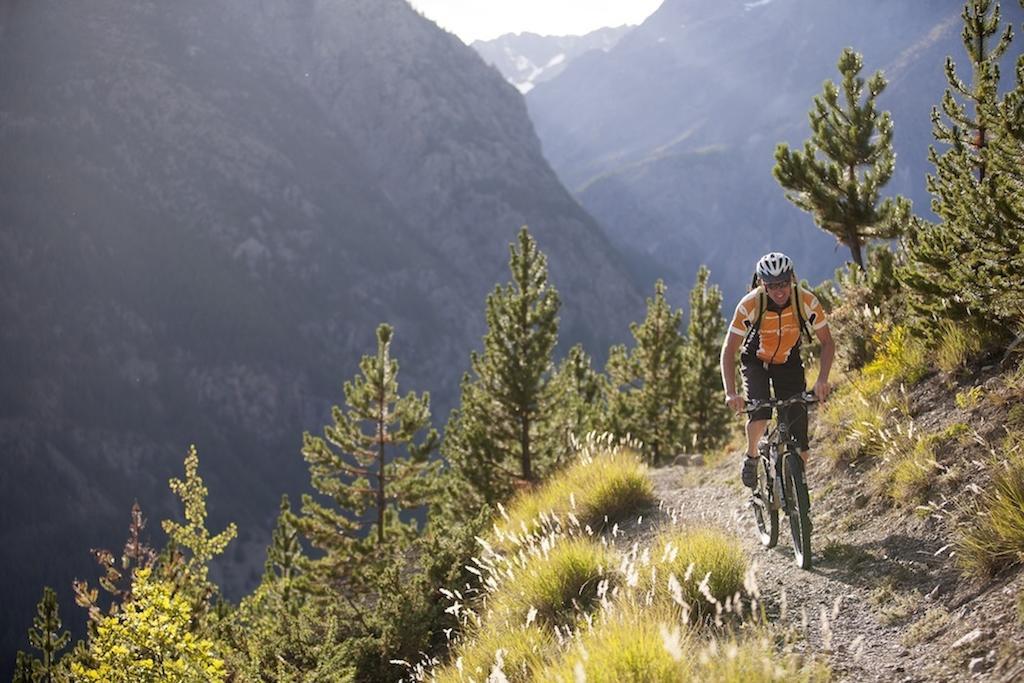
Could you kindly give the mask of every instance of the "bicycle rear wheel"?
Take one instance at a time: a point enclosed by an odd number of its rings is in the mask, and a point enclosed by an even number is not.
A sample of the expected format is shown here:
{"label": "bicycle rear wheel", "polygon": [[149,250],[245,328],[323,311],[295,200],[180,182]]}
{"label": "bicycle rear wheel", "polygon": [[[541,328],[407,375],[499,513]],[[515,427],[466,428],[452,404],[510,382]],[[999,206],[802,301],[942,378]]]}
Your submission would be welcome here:
{"label": "bicycle rear wheel", "polygon": [[779,531],[779,519],[778,508],[772,504],[771,495],[771,487],[768,475],[768,468],[764,459],[759,459],[757,466],[757,484],[754,490],[752,501],[759,539],[764,548],[772,548],[777,544]]}
{"label": "bicycle rear wheel", "polygon": [[787,453],[783,465],[783,473],[786,491],[788,513],[793,542],[795,559],[796,564],[804,569],[810,569],[812,564],[811,547],[811,528],[809,495],[805,480],[803,460],[796,451],[792,450]]}

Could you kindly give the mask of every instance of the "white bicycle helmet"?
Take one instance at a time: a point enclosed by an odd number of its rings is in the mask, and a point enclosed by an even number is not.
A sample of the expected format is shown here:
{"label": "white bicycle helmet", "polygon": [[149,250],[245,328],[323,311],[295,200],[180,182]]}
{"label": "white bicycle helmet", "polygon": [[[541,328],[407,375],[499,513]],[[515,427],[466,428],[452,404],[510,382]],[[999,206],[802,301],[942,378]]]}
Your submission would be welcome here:
{"label": "white bicycle helmet", "polygon": [[763,256],[756,264],[756,273],[759,278],[765,282],[778,282],[785,281],[792,277],[793,273],[793,262],[789,257],[780,252],[772,252]]}

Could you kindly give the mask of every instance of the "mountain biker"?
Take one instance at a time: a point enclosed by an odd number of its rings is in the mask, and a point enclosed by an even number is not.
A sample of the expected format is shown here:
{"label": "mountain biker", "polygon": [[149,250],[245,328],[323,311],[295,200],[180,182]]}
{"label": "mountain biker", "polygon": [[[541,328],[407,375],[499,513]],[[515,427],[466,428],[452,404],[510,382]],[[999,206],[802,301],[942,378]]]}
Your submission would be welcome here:
{"label": "mountain biker", "polygon": [[[814,295],[796,284],[792,259],[779,252],[772,252],[763,256],[756,264],[754,286],[739,302],[721,352],[720,364],[727,405],[738,413],[744,410],[744,398],[736,393],[736,352],[742,348],[740,359],[746,400],[768,400],[771,386],[777,399],[788,398],[806,391],[806,381],[800,351],[801,331],[813,332],[821,343],[820,369],[813,392],[819,401],[825,401],[830,391],[828,378],[834,355],[834,343],[821,304]],[[770,407],[750,413],[746,427],[747,448],[743,463],[741,478],[745,486],[752,488],[756,485],[757,444],[765,433],[771,414]],[[805,464],[809,455],[807,409],[802,403],[788,406],[786,418],[792,425],[792,433],[798,441]]]}

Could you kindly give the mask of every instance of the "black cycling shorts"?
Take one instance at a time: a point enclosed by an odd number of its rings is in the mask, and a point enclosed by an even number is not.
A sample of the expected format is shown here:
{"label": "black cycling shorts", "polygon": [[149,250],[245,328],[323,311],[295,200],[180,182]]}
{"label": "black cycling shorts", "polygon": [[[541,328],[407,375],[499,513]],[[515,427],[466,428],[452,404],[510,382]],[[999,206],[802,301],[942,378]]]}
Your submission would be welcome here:
{"label": "black cycling shorts", "polygon": [[[775,365],[765,364],[754,356],[741,355],[741,369],[746,400],[766,400],[771,398],[770,387],[774,392],[774,398],[785,399],[806,391],[806,381],[804,368],[799,353],[792,353],[786,363]],[[794,436],[802,451],[809,450],[807,408],[802,404],[795,404],[784,409],[787,414],[783,417],[790,426],[790,433]],[[749,414],[748,422],[771,419],[771,408],[763,408]]]}

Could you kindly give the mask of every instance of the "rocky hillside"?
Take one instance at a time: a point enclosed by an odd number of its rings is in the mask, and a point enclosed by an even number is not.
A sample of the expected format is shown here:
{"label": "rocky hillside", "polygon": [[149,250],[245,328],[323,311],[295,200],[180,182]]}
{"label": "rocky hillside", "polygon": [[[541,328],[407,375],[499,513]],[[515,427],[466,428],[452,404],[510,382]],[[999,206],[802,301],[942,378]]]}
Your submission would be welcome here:
{"label": "rocky hillside", "polygon": [[573,60],[592,50],[609,51],[634,27],[628,25],[612,28],[602,28],[582,36],[544,36],[532,33],[506,34],[495,39],[474,41],[471,45],[487,63],[498,69],[507,80],[523,93],[527,93],[540,83],[553,79],[564,71]]}
{"label": "rocky hillside", "polygon": [[[769,249],[781,249],[798,259],[798,273],[817,283],[849,256],[830,237],[815,229],[809,217],[790,205],[771,174],[774,146],[781,141],[800,148],[810,132],[806,114],[825,79],[839,79],[835,64],[842,49],[849,45],[864,55],[865,77],[882,68],[890,84],[878,103],[894,115],[897,171],[885,192],[912,197],[919,212],[926,213],[931,202],[925,187],[928,145],[932,143],[930,110],[939,103],[946,85],[943,69],[947,54],[961,65],[967,62],[960,36],[960,3],[811,0],[724,1],[666,0],[659,10],[607,52],[592,52],[575,61],[557,78],[531,90],[526,99],[548,160],[580,201],[604,225],[613,241],[634,253],[638,269],[665,276],[681,303],[700,261],[707,263],[729,299],[738,296],[756,258]],[[1019,27],[1024,13],[1018,2],[1002,2],[1003,16]],[[1013,73],[1010,54],[1004,73]]]}
{"label": "rocky hillside", "polygon": [[526,223],[550,258],[552,280],[562,293],[562,342],[582,341],[597,355],[626,336],[643,303],[596,224],[571,198],[544,160],[520,95],[467,46],[419,16],[402,0],[155,2],[41,0],[0,6],[0,329],[0,443],[6,467],[0,490],[5,502],[1,540],[10,559],[0,600],[3,653],[20,643],[42,584],[53,585],[68,604],[70,578],[96,576],[87,550],[122,542],[132,499],[139,498],[154,530],[171,509],[167,478],[178,474],[188,443],[196,443],[212,497],[211,528],[236,520],[242,533],[221,583],[234,593],[258,573],[279,494],[304,488],[309,477],[299,452],[302,430],[319,430],[362,354],[372,351],[375,324],[387,320],[397,328],[394,352],[402,364],[401,389],[433,392],[435,425],[442,425],[456,397],[458,380],[484,329],[483,300],[496,282],[507,280],[508,243]]}

